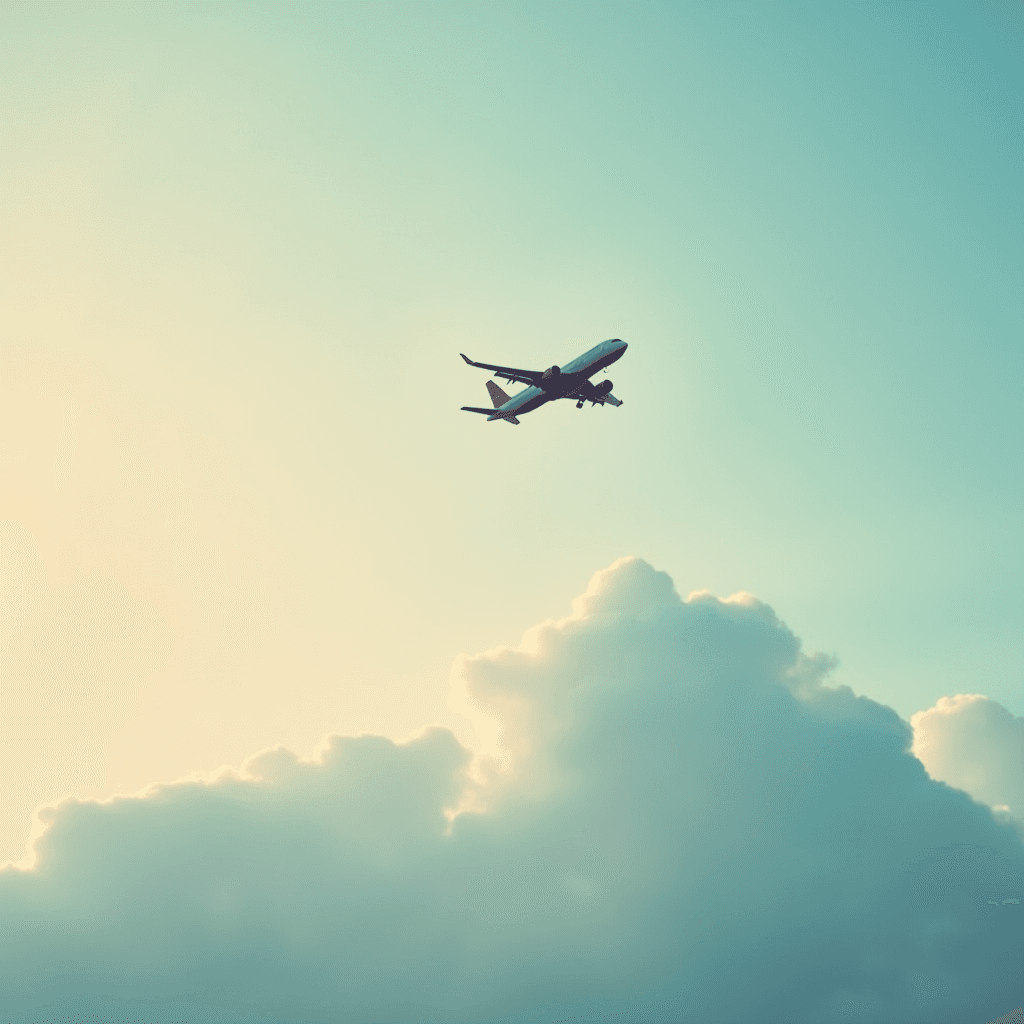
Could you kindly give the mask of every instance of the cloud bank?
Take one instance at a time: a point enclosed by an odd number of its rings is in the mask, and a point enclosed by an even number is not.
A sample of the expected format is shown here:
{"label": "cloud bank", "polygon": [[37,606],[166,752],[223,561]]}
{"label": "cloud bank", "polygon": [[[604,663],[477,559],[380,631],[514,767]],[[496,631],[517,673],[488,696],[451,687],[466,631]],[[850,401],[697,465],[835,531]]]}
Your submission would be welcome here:
{"label": "cloud bank", "polygon": [[[569,618],[535,627],[520,646],[459,660],[452,700],[493,730],[494,756],[474,760],[447,730],[433,728],[401,745],[376,736],[334,737],[319,763],[302,763],[284,749],[261,754],[239,775],[159,787],[141,798],[65,803],[52,812],[34,870],[0,874],[0,1021],[40,1020],[39,1007],[120,1008],[126,1020],[143,1005],[147,1020],[470,1021],[590,1020],[946,1024],[991,1020],[1019,1005],[1024,947],[1024,845],[1015,827],[966,794],[930,777],[911,750],[915,735],[894,711],[827,682],[828,660],[808,657],[770,608],[747,594],[723,601],[703,592],[680,601],[669,578],[638,559],[623,559],[596,576]],[[918,739],[935,736],[931,718],[918,725]]]}

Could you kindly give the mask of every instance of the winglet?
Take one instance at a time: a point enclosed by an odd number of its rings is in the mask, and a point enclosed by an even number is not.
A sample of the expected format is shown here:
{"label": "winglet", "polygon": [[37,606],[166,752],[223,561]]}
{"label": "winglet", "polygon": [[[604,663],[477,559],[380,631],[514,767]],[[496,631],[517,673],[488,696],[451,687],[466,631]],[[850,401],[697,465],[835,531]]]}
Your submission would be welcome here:
{"label": "winglet", "polygon": [[461,356],[466,363],[470,365],[475,365],[473,361],[463,353],[460,353]]}

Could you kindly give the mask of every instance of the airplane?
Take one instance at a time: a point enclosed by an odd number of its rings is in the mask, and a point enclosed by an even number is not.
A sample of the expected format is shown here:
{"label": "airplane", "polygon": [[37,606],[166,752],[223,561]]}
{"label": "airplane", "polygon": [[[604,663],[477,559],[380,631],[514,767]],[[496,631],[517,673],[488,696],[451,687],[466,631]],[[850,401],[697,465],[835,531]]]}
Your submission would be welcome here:
{"label": "airplane", "polygon": [[485,382],[494,408],[460,407],[465,411],[488,415],[488,421],[501,420],[519,426],[518,416],[534,410],[547,402],[563,398],[575,400],[577,409],[581,409],[586,401],[590,401],[592,406],[608,404],[620,407],[624,402],[611,394],[613,384],[610,379],[596,385],[588,379],[596,372],[609,366],[623,355],[628,345],[619,339],[610,339],[599,344],[562,367],[554,365],[544,371],[534,371],[477,362],[460,353],[464,361],[469,365],[494,371],[494,375],[507,381],[527,384],[529,386],[510,398],[492,379]]}

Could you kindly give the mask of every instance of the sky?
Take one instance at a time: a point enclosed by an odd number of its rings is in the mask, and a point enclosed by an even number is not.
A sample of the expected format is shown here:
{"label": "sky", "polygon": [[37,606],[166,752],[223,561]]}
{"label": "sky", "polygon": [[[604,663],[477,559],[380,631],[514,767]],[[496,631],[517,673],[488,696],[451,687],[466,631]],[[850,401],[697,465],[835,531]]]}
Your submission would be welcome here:
{"label": "sky", "polygon": [[[71,937],[41,923],[27,943],[14,1013],[57,995],[68,1014],[117,986],[61,943],[112,943],[137,997],[192,1004],[214,981],[199,979],[178,944],[183,935],[219,965],[225,994],[181,1015],[262,1013],[267,1020],[418,1020],[429,1011],[468,1021],[574,1006],[580,1013],[678,1019],[680,993],[724,994],[723,964],[762,947],[740,921],[751,900],[774,914],[793,848],[818,868],[783,931],[814,926],[845,950],[821,991],[785,971],[762,1005],[782,1019],[937,1021],[936,1006],[1010,1012],[1023,1000],[962,950],[987,943],[1013,951],[1024,786],[1022,22],[1019,5],[991,4],[5,4],[0,6],[0,902],[36,919],[81,915]],[[615,737],[614,715],[583,685],[580,721],[531,691],[519,643],[538,623],[563,621],[576,594],[615,592],[633,573],[661,594],[664,613],[743,613],[751,634],[718,637],[701,687]],[[399,882],[476,980],[444,987],[410,937],[407,972],[325,986],[314,976],[348,946],[312,910],[308,929],[281,905],[304,868],[331,894],[324,907],[345,907],[347,887]],[[538,410],[514,430],[459,411],[485,401],[485,375],[457,354],[541,370],[610,337],[630,345],[611,373],[622,408]],[[753,747],[794,791],[790,813],[756,835],[773,852],[756,895],[745,878],[759,844],[732,820],[710,825],[715,793],[737,815],[759,797],[755,754],[732,765],[727,797],[680,760],[664,728],[717,730],[723,744],[771,700],[781,731]],[[853,820],[890,779],[922,826],[900,848],[876,833],[876,859],[850,885],[871,907],[843,937],[817,910],[834,879],[831,827],[814,816],[823,786]],[[861,946],[894,933],[887,899],[928,857],[968,857],[948,952],[922,947],[887,980]],[[529,904],[531,870],[578,901],[572,922],[545,925],[537,908],[511,924],[466,866],[520,865],[508,891]],[[703,904],[700,866],[679,848],[689,823],[732,849],[716,878],[730,893],[716,939],[692,953]],[[587,843],[618,793],[627,851],[597,844],[595,867],[562,876],[531,861],[552,842]],[[649,699],[705,663],[670,628],[630,678]],[[644,601],[606,620],[580,613],[611,666],[639,657],[624,622],[645,621]],[[731,716],[716,706],[712,668],[766,643],[777,660],[752,667]],[[408,856],[363,874],[380,835],[409,827]],[[529,949],[577,948],[580,960],[541,983]],[[437,906],[408,864],[422,856],[459,891]],[[167,950],[148,948],[128,970],[145,915],[165,913]],[[505,665],[509,698],[471,703],[488,664]],[[844,739],[835,774],[791,751]],[[251,964],[274,964],[259,1004],[240,1009]],[[616,942],[649,937],[602,992]],[[653,776],[680,780],[663,818],[647,796]],[[577,925],[611,921],[612,945],[593,947]],[[505,939],[481,946],[480,920],[505,921]],[[880,775],[858,775],[858,743],[874,751]],[[74,965],[40,983],[29,960]],[[347,850],[339,865],[315,846],[332,835]],[[224,880],[241,848],[252,851],[243,878]],[[934,994],[952,956],[960,989]],[[99,924],[104,906],[123,907],[122,929]],[[617,782],[604,758],[637,756]],[[569,815],[561,785],[574,778],[580,806]],[[362,807],[349,835],[338,806]],[[120,842],[121,874],[102,857]]]}

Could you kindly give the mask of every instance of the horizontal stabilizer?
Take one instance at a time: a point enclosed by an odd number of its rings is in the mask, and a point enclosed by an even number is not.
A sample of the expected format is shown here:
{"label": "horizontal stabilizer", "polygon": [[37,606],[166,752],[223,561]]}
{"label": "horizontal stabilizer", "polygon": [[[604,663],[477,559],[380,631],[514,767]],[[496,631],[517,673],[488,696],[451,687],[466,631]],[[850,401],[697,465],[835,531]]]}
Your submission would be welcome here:
{"label": "horizontal stabilizer", "polygon": [[520,420],[514,415],[509,413],[505,414],[497,414],[494,409],[481,408],[477,407],[461,407],[461,411],[467,411],[487,415],[490,420],[503,419],[515,425],[519,425]]}

